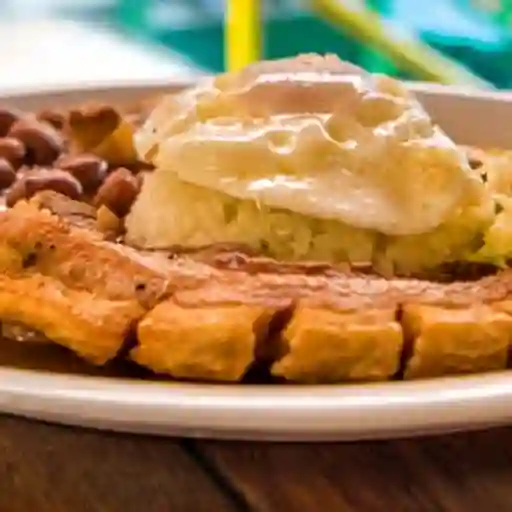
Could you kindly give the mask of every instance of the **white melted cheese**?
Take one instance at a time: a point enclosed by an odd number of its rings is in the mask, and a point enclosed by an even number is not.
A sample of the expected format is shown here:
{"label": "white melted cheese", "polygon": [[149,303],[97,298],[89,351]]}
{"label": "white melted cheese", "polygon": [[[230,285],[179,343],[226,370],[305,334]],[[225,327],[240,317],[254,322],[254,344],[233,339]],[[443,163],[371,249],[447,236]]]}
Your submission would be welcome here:
{"label": "white melted cheese", "polygon": [[477,202],[484,193],[483,184],[470,168],[466,158],[444,132],[434,124],[419,102],[399,83],[389,78],[369,74],[333,58],[309,57],[302,60],[258,64],[239,73],[221,75],[179,95],[165,98],[155,110],[137,136],[138,151],[163,171],[175,174],[182,181],[220,192],[237,199],[249,199],[262,206],[282,209],[321,219],[335,220],[353,227],[373,230],[390,235],[408,235],[429,232],[442,224],[464,205]]}

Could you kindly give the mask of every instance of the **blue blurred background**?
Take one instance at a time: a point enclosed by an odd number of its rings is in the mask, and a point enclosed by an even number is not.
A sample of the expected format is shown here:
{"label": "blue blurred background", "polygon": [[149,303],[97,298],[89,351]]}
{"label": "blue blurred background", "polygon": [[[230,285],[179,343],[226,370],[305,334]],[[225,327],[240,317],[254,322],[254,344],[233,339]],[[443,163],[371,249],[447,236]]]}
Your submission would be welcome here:
{"label": "blue blurred background", "polygon": [[[38,86],[42,88],[81,82],[189,78],[201,73],[219,71],[224,68],[222,30],[224,7],[223,0],[0,0],[0,38],[3,72],[0,77],[0,89]],[[475,74],[499,88],[512,88],[512,0],[331,0],[340,4],[342,17],[333,16],[318,8],[319,2],[303,0],[268,0],[262,2],[264,15],[264,56],[270,58],[311,51],[336,53],[373,71],[381,71],[408,78],[422,80],[429,78],[421,70],[405,65],[381,45],[376,45],[368,34],[351,23],[352,14],[365,17],[369,14],[378,14],[383,26],[367,30],[381,30],[405,46],[415,39],[462,64]]]}

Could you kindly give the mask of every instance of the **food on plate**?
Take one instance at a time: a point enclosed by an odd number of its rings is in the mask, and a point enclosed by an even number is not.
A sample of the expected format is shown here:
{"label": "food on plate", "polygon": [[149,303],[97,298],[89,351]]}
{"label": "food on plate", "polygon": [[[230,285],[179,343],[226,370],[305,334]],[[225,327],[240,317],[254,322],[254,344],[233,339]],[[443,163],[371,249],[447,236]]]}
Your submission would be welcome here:
{"label": "food on plate", "polygon": [[[213,255],[209,263],[185,256],[168,257],[164,252],[144,252],[107,240],[95,227],[95,220],[68,198],[45,191],[5,212],[0,218],[0,266],[4,277],[5,305],[0,314],[2,321],[23,323],[96,363],[103,363],[125,349],[136,338],[135,346],[128,349],[129,357],[155,371],[183,378],[237,381],[254,363],[268,365],[274,374],[296,382],[316,382],[387,379],[401,373],[407,377],[462,371],[505,368],[510,341],[512,275],[508,269],[476,281],[444,283],[402,278],[388,279],[374,275],[320,267],[303,273],[298,265],[267,260],[258,273],[233,253],[230,265],[217,264]],[[88,310],[96,330],[94,340],[75,334],[74,325],[81,325]],[[49,309],[60,313],[50,317],[46,309],[31,309],[23,298],[24,292],[48,304]],[[120,311],[117,324],[101,319],[112,311]],[[58,331],[60,316],[64,314],[66,321]],[[408,358],[401,359],[407,345]]]}
{"label": "food on plate", "polygon": [[479,172],[471,168],[466,154],[436,125],[413,95],[397,80],[367,73],[334,57],[307,56],[254,65],[240,72],[212,78],[180,94],[162,98],[135,137],[138,152],[156,167],[155,172],[148,176],[127,220],[127,241],[142,248],[161,248],[176,245],[190,246],[224,242],[243,243],[280,260],[304,260],[359,263],[370,262],[382,270],[407,274],[451,260],[458,260],[474,249],[475,239],[492,220],[493,206]]}
{"label": "food on plate", "polygon": [[152,99],[138,106],[84,105],[65,110],[28,113],[0,107],[0,175],[3,161],[11,177],[2,182],[6,209],[0,213],[0,322],[8,339],[62,345],[96,366],[123,358],[157,374],[179,379],[240,382],[256,368],[270,379],[309,383],[406,379],[506,369],[512,340],[512,273],[507,264],[512,256],[512,153],[458,146],[434,123],[418,101],[398,81],[369,74],[334,57],[304,56],[294,59],[256,64],[238,73],[220,75],[180,93]]}

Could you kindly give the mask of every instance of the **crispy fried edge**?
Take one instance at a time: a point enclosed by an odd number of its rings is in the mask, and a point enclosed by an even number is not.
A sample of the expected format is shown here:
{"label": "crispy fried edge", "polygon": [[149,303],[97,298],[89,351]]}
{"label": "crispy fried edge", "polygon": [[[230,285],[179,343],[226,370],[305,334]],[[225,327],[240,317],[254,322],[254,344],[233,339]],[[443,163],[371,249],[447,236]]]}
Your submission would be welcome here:
{"label": "crispy fried edge", "polygon": [[464,308],[445,308],[421,304],[406,306],[403,313],[402,324],[407,337],[412,340],[411,353],[404,370],[404,378],[408,379],[462,373],[470,373],[506,369],[509,349],[512,339],[512,316],[506,313],[507,305],[503,303],[496,303],[492,305],[478,304]]}
{"label": "crispy fried edge", "polygon": [[[396,372],[403,344],[401,325],[394,320],[395,313],[401,306],[401,295],[416,302],[405,307],[403,325],[412,341],[412,356],[405,362],[405,376],[411,377],[458,371],[447,363],[440,371],[429,367],[427,354],[438,352],[441,358],[450,356],[450,342],[438,343],[430,334],[444,328],[455,339],[460,338],[460,325],[456,327],[444,309],[458,308],[458,317],[468,319],[465,326],[473,332],[487,332],[479,326],[480,315],[471,317],[472,300],[486,298],[499,304],[510,295],[510,272],[484,279],[477,283],[457,283],[453,285],[430,284],[409,280],[386,281],[381,279],[363,277],[279,275],[249,276],[241,272],[216,272],[213,281],[207,271],[190,289],[174,286],[178,291],[171,302],[162,302],[146,314],[138,326],[139,344],[132,352],[132,359],[155,370],[169,373],[176,377],[238,380],[254,360],[256,347],[265,334],[284,294],[284,299],[303,300],[305,289],[307,302],[296,308],[291,322],[283,326],[277,342],[279,355],[272,365],[273,373],[295,381],[326,382],[345,380],[387,379]],[[33,308],[21,309],[25,297],[34,292],[30,287],[21,287],[17,296],[18,306],[0,312],[0,317],[30,325],[62,344],[100,364],[110,356],[92,356],[86,345],[91,345],[93,329],[75,339],[69,323],[64,322],[59,332],[56,318],[46,308],[36,315]],[[33,275],[21,278],[4,277],[2,284],[7,302],[14,298],[13,283],[36,283],[43,278],[42,290],[58,290],[62,297],[76,299],[81,306],[77,311],[71,309],[71,321],[87,322],[86,312],[80,308],[106,303],[118,305],[122,303],[81,289],[93,290],[99,279],[88,281],[88,274],[78,274],[71,283],[79,289],[68,289],[67,274],[54,267],[55,274],[48,276]],[[72,228],[63,220],[47,212],[43,212],[45,223],[50,218],[50,235],[57,233],[66,249],[60,254],[76,264],[72,238],[78,236],[85,254],[102,241],[83,230]],[[499,369],[505,365],[510,339],[509,335],[505,342],[500,337],[492,362],[480,362],[478,357],[460,370]],[[19,253],[8,243],[2,246],[1,268],[10,272],[20,272]],[[498,325],[500,333],[508,329],[511,318],[508,310],[491,317],[491,326]],[[174,279],[191,278],[196,269],[194,265],[174,266]],[[411,311],[428,311],[436,311],[415,324]],[[26,205],[11,210],[11,215],[27,215]],[[412,371],[425,353],[427,358],[422,363],[426,370]],[[37,222],[43,218],[33,208],[28,217]],[[61,302],[48,302],[54,308],[68,308],[61,297]],[[44,230],[34,243],[47,241],[48,233]],[[202,360],[194,365],[187,357],[199,354]],[[351,310],[350,303],[362,298],[367,299]],[[133,321],[140,319],[144,310],[133,301],[139,309]],[[339,298],[322,302],[321,297],[326,294]],[[47,293],[40,290],[37,296],[46,301]],[[131,278],[129,264],[122,277]],[[231,332],[229,337],[219,336],[223,329]],[[22,234],[27,234],[28,225],[22,224]],[[120,262],[128,257],[119,250]],[[20,233],[13,229],[10,240]],[[113,263],[106,257],[100,264]],[[36,263],[32,272],[41,271]],[[180,349],[173,354],[169,347]],[[272,306],[264,304],[270,298]],[[355,365],[345,365],[347,359]]]}
{"label": "crispy fried edge", "polygon": [[[208,276],[207,265],[189,262],[194,267],[188,270],[186,262],[169,261],[162,255],[143,255],[128,247],[103,240],[101,234],[70,225],[70,223],[45,209],[41,210],[34,203],[19,203],[13,208],[0,214],[0,269],[7,271],[12,270],[9,265],[19,267],[20,263],[11,254],[18,253],[25,269],[55,278],[70,288],[84,290],[109,299],[122,300],[137,299],[148,308],[155,304],[170,291],[169,286],[172,277],[176,286],[194,285]],[[2,258],[5,248],[9,249],[7,258]]]}
{"label": "crispy fried edge", "polygon": [[275,313],[273,309],[259,306],[237,305],[218,307],[208,307],[189,309],[180,307],[170,300],[158,305],[147,314],[138,325],[137,330],[138,345],[131,351],[130,357],[136,362],[157,372],[166,373],[178,378],[239,381],[254,361],[257,345],[268,336],[270,321]]}
{"label": "crispy fried edge", "polygon": [[403,345],[403,335],[401,325],[395,320],[395,309],[373,309],[361,311],[337,311],[299,306],[293,314],[291,320],[281,334],[279,342],[284,346],[281,351],[284,355],[273,364],[271,369],[273,374],[294,381],[310,383],[388,379],[398,372]]}
{"label": "crispy fried edge", "polygon": [[0,319],[5,322],[18,322],[42,333],[51,340],[72,350],[85,359],[95,364],[103,364],[117,355],[133,325],[144,313],[143,308],[135,301],[126,300],[116,301],[100,298],[88,292],[70,290],[54,278],[38,275],[29,275],[16,277],[0,276]]}

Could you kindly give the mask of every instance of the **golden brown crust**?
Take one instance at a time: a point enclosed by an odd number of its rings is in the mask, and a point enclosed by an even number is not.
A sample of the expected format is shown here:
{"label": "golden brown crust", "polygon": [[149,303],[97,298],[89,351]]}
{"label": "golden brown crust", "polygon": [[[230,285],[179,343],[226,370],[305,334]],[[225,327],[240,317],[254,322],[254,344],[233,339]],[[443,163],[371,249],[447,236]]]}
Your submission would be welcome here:
{"label": "golden brown crust", "polygon": [[0,319],[5,322],[14,322],[29,326],[55,342],[72,350],[82,357],[95,364],[103,364],[115,357],[121,348],[130,329],[143,314],[143,310],[137,302],[132,300],[114,301],[98,297],[90,293],[70,290],[53,278],[37,275],[14,277],[0,276]]}
{"label": "golden brown crust", "polygon": [[512,329],[512,317],[504,312],[505,306],[498,303],[494,307],[479,305],[458,309],[443,308],[421,305],[407,306],[404,311],[403,324],[406,334],[413,341],[412,354],[406,364],[404,378],[428,377],[448,374],[478,372],[505,369],[507,361]]}
{"label": "golden brown crust", "polygon": [[196,264],[193,273],[187,271],[186,263],[179,261],[169,261],[163,254],[144,255],[127,247],[103,240],[98,232],[72,227],[68,222],[46,210],[41,210],[31,203],[20,203],[12,209],[0,214],[0,247],[7,247],[21,255],[25,269],[53,277],[69,287],[93,292],[99,296],[117,300],[122,300],[138,298],[144,305],[150,306],[171,290],[171,286],[186,286],[186,280],[196,281],[202,277],[199,271],[200,264]]}
{"label": "golden brown crust", "polygon": [[283,346],[284,355],[272,365],[272,373],[292,381],[315,383],[322,382],[336,382],[354,380],[383,380],[391,377],[398,372],[402,350],[403,340],[401,325],[395,320],[395,313],[394,309],[380,310],[368,310],[357,312],[347,312],[298,307],[283,333],[280,342]]}
{"label": "golden brown crust", "polygon": [[178,378],[229,381],[236,381],[241,379],[254,360],[257,343],[266,337],[269,324],[274,312],[271,308],[241,305],[219,307],[186,309],[180,307],[171,301],[166,301],[158,305],[139,323],[137,332],[138,346],[130,353],[134,361],[159,373],[166,373]]}
{"label": "golden brown crust", "polygon": [[329,309],[354,310],[371,307],[399,307],[403,304],[416,303],[455,307],[469,306],[479,302],[493,302],[506,299],[512,292],[512,271],[507,270],[474,282],[438,283],[414,279],[387,279],[375,276],[335,274],[330,276],[271,273],[251,275],[240,272],[229,272],[221,273],[202,283],[199,287],[177,290],[174,295],[176,302],[185,307],[221,305],[227,303],[240,303],[282,305],[288,302],[303,299],[311,307],[323,307]]}
{"label": "golden brown crust", "polygon": [[[25,324],[99,365],[117,355],[126,334],[133,326],[139,342],[130,355],[136,362],[159,373],[167,373],[176,378],[239,381],[254,362],[266,365],[274,375],[296,382],[327,382],[389,379],[402,372],[405,378],[500,369],[505,367],[512,333],[512,273],[509,269],[473,282],[438,283],[416,279],[389,279],[316,265],[289,266],[270,260],[245,255],[226,266],[215,259],[196,261],[189,255],[174,255],[170,260],[166,253],[146,253],[104,240],[99,232],[84,227],[82,214],[67,215],[68,208],[63,202],[58,209],[40,202],[22,203],[0,216],[0,320]],[[137,284],[147,284],[143,290],[137,290]]]}

